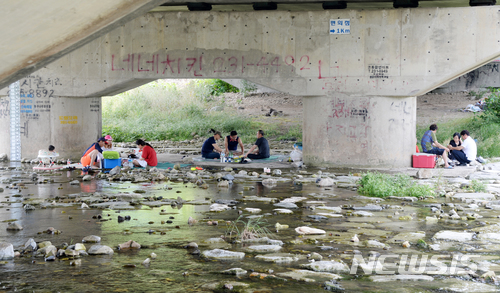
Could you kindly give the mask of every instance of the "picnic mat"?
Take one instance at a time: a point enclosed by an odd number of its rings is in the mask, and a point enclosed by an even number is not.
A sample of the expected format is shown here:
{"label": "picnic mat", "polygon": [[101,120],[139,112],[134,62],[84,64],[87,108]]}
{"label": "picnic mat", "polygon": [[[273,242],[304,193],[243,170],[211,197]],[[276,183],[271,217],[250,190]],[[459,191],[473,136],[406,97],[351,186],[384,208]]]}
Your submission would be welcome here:
{"label": "picnic mat", "polygon": [[[162,163],[158,163],[156,167],[158,169],[164,169],[173,168],[175,164],[166,162]],[[192,165],[190,164],[180,164],[180,166],[181,168],[186,167]]]}
{"label": "picnic mat", "polygon": [[[249,163],[254,162],[264,162],[262,163],[269,162],[277,162],[281,160],[282,161],[287,161],[289,157],[290,156],[282,155],[272,155],[268,158],[264,159],[253,160]],[[207,159],[200,156],[199,157],[195,157],[194,156],[193,161],[198,162],[219,162],[220,164],[220,160],[211,159]],[[227,163],[222,163],[225,164]]]}

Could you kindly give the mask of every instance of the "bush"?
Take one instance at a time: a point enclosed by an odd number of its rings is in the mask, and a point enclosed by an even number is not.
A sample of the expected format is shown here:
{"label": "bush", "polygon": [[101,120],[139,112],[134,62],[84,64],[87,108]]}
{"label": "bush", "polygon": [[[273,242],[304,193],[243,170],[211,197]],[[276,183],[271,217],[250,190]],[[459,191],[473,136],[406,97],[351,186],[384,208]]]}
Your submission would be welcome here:
{"label": "bush", "polygon": [[484,109],[484,115],[481,116],[486,120],[492,120],[497,122],[500,121],[500,89],[498,88],[491,88],[491,87],[487,89],[489,89],[490,95],[485,99],[486,105]]}
{"label": "bush", "polygon": [[230,84],[223,81],[219,79],[212,79],[214,80],[210,80],[209,85],[210,83],[210,95],[217,96],[218,96],[224,93],[228,93],[230,92],[235,93],[240,92],[238,88],[233,86]]}
{"label": "bush", "polygon": [[400,196],[426,197],[433,194],[432,188],[427,185],[420,185],[411,179],[408,175],[400,174],[393,176],[386,174],[367,172],[369,173],[364,174],[359,182],[359,186],[358,190],[360,194],[377,197]]}

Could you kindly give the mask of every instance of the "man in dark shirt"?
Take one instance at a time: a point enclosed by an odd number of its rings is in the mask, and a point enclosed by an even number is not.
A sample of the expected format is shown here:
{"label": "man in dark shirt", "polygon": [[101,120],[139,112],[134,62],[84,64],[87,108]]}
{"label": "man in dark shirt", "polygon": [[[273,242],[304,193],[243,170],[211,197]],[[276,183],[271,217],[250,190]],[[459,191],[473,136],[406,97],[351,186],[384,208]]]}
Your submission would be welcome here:
{"label": "man in dark shirt", "polygon": [[[264,138],[264,131],[260,129],[257,133],[257,139],[255,143],[250,149],[245,156],[251,159],[262,159],[269,158],[270,156],[270,152],[269,145],[267,139]],[[251,153],[256,149],[254,148],[258,148],[258,152],[254,154],[255,153]]]}
{"label": "man in dark shirt", "polygon": [[[220,153],[224,151],[217,145],[217,141],[221,138],[221,133],[218,131],[216,131],[213,136],[207,139],[204,143],[202,147],[201,153],[203,158],[212,159],[220,159]],[[214,148],[215,150],[217,152],[214,152]]]}

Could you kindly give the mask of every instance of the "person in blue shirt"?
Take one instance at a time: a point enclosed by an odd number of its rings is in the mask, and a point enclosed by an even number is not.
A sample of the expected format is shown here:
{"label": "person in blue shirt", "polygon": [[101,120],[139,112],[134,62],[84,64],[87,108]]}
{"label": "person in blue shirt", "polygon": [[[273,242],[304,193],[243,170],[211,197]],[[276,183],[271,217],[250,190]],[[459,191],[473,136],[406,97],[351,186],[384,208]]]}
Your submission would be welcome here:
{"label": "person in blue shirt", "polygon": [[421,140],[421,145],[424,153],[434,154],[442,157],[444,161],[445,168],[450,169],[453,167],[448,164],[448,154],[450,149],[442,145],[437,141],[436,134],[438,128],[436,124],[432,124],[429,128],[429,130],[425,132]]}
{"label": "person in blue shirt", "polygon": [[[265,134],[263,130],[259,130],[257,133],[257,139],[255,143],[250,149],[245,156],[251,159],[262,159],[269,158],[270,156],[270,150],[269,145],[267,139],[263,137]],[[258,148],[258,152],[254,153],[253,153],[256,148]]]}
{"label": "person in blue shirt", "polygon": [[207,139],[204,143],[202,147],[201,153],[203,158],[212,159],[220,159],[220,154],[224,151],[218,146],[217,141],[221,138],[221,134],[219,131],[215,131],[213,136]]}
{"label": "person in blue shirt", "polygon": [[[234,153],[232,154],[238,156],[243,154],[244,152],[244,147],[241,138],[238,137],[237,132],[233,130],[228,137],[227,135],[224,142],[226,155],[230,152]],[[238,149],[238,144],[240,147],[242,152],[238,152],[237,147]]]}

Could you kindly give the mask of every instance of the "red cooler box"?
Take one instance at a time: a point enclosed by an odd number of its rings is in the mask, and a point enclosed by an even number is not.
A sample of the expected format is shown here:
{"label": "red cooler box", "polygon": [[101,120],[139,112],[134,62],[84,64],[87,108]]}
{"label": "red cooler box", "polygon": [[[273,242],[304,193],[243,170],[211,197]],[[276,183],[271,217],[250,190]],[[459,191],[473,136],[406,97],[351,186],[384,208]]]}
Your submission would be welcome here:
{"label": "red cooler box", "polygon": [[432,154],[422,153],[416,153],[412,155],[413,163],[413,168],[434,168],[435,166],[436,159],[436,155]]}

